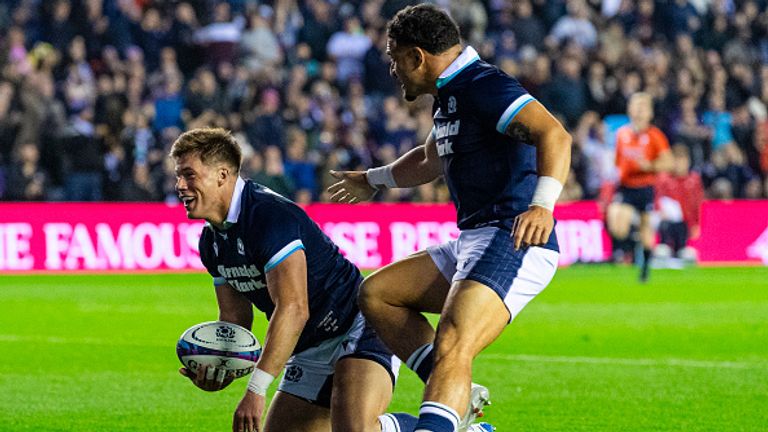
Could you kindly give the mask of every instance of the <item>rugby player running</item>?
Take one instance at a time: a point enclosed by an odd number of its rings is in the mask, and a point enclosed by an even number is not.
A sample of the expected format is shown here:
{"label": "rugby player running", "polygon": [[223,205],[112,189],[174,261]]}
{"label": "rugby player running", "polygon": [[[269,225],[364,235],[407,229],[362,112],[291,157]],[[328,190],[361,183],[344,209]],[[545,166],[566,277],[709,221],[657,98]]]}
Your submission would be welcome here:
{"label": "rugby player running", "polygon": [[[332,172],[339,181],[329,188],[334,202],[353,203],[370,199],[379,189],[411,187],[430,182],[443,174],[457,211],[459,239],[426,249],[381,269],[365,279],[359,296],[361,310],[387,345],[427,382],[416,432],[454,432],[469,423],[487,399],[487,390],[471,384],[473,359],[500,334],[525,305],[548,285],[556,271],[559,254],[554,229],[553,209],[569,171],[571,137],[559,122],[513,78],[480,59],[473,47],[462,47],[457,25],[445,12],[427,3],[403,8],[388,24],[388,53],[391,59],[391,74],[399,80],[406,100],[411,101],[424,94],[434,95],[434,127],[426,142],[388,165],[363,171]],[[441,313],[436,334],[422,312]]]}

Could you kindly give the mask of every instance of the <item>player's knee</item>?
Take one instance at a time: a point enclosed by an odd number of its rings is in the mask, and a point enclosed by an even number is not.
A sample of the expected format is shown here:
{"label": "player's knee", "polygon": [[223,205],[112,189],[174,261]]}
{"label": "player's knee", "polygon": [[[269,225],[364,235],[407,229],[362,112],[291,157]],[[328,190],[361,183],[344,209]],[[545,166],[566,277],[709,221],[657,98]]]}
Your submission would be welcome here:
{"label": "player's knee", "polygon": [[471,362],[474,357],[477,353],[475,353],[471,343],[467,338],[462,336],[461,330],[451,322],[441,322],[434,348],[435,358],[435,363],[445,361],[453,363],[456,362]]}
{"label": "player's knee", "polygon": [[609,232],[615,237],[622,239],[626,237],[630,230],[631,221],[626,219],[617,219],[610,224],[609,223],[608,228]]}

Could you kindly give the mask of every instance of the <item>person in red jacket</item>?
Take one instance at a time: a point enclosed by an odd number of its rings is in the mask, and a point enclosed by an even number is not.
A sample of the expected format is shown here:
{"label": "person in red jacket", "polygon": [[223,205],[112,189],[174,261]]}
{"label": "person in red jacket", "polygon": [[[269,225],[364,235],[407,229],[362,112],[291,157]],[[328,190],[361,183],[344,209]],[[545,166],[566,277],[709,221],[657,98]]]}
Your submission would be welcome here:
{"label": "person in red jacket", "polygon": [[659,234],[661,244],[668,246],[675,257],[688,259],[694,257],[693,251],[687,247],[688,240],[698,238],[700,234],[701,206],[704,196],[704,189],[699,173],[690,171],[690,156],[688,148],[680,143],[672,147],[673,167],[671,173],[661,173],[658,177],[655,191],[660,218]]}
{"label": "person in red jacket", "polygon": [[647,281],[651,252],[656,238],[650,220],[650,216],[654,206],[654,184],[658,173],[671,170],[672,159],[667,138],[661,130],[651,124],[654,115],[652,95],[640,91],[631,96],[628,105],[629,124],[618,129],[616,137],[616,163],[619,173],[619,184],[614,195],[613,202],[608,206],[606,218],[607,226],[612,238],[621,243],[635,244],[629,238],[634,218],[639,215],[639,233],[643,248],[643,258],[640,278],[641,282]]}

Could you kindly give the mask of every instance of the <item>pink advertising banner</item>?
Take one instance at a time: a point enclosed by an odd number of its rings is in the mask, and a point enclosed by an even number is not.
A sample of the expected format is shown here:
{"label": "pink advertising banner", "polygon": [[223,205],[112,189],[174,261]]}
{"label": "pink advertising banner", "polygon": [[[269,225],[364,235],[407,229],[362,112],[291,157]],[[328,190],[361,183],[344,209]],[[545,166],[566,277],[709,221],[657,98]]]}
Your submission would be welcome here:
{"label": "pink advertising banner", "polygon": [[[352,261],[362,268],[376,268],[430,246],[454,239],[458,236],[454,208],[451,204],[439,205],[391,204],[365,205],[329,205],[319,204],[305,207],[309,214]],[[566,265],[576,262],[602,262],[610,255],[610,241],[604,229],[598,206],[593,202],[586,201],[558,206],[555,215],[558,220],[556,228],[561,250],[560,264]]]}
{"label": "pink advertising banner", "polygon": [[768,201],[712,201],[703,203],[701,226],[701,236],[693,245],[698,249],[700,262],[711,264],[759,264],[768,265]]}
{"label": "pink advertising banner", "polygon": [[[4,203],[0,205],[0,271],[86,271],[189,270],[202,269],[197,248],[202,222],[187,220],[182,207],[162,204]],[[458,234],[453,207],[449,205],[382,204],[343,205],[316,204],[305,207],[309,214],[355,264],[366,269],[376,268],[426,247],[455,238]],[[705,203],[701,237],[696,243],[703,263],[735,263],[768,264],[768,201],[761,202]],[[578,202],[559,206],[555,214],[558,220],[556,228],[561,250],[561,266],[578,262],[599,262],[609,257],[610,241],[605,231],[600,211],[594,202]]]}
{"label": "pink advertising banner", "polygon": [[0,205],[0,270],[52,270],[56,271],[79,270],[101,271],[108,270],[174,270],[202,268],[197,245],[203,222],[187,220],[182,207],[170,207],[162,204],[94,203],[12,203]]}

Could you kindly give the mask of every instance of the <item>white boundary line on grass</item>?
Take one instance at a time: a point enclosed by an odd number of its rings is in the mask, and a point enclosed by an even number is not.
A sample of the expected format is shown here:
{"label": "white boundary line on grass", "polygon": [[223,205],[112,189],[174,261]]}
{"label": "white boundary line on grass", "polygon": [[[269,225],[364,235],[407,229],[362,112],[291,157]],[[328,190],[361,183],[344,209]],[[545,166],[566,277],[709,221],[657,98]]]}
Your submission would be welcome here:
{"label": "white boundary line on grass", "polygon": [[644,366],[665,367],[672,366],[677,367],[723,369],[761,369],[768,368],[768,362],[749,362],[681,359],[675,358],[661,358],[657,359],[645,358],[624,358],[602,357],[568,356],[552,356],[540,355],[487,353],[479,356],[480,359],[498,359],[512,361],[554,363],[581,364],[601,364],[635,366]]}
{"label": "white boundary line on grass", "polygon": [[0,334],[0,342],[32,342],[40,344],[71,344],[92,345],[115,346],[163,346],[165,345],[157,342],[153,343],[146,343],[139,340],[128,340],[95,338],[81,337],[77,338],[73,337],[47,336],[16,335],[6,334]]}
{"label": "white boundary line on grass", "polygon": [[[713,369],[768,369],[768,362],[759,361],[751,362],[704,360],[699,360],[672,358],[661,358],[657,359],[643,358],[588,357],[584,356],[558,356],[515,354],[489,353],[478,356],[480,360],[491,360],[495,359],[516,362],[582,364],[598,364],[632,366],[675,367]],[[74,338],[70,337],[0,334],[0,342],[27,342],[57,344],[76,344],[114,346],[165,346],[158,342],[147,343],[136,340],[124,340],[116,339],[112,340],[97,338]]]}

